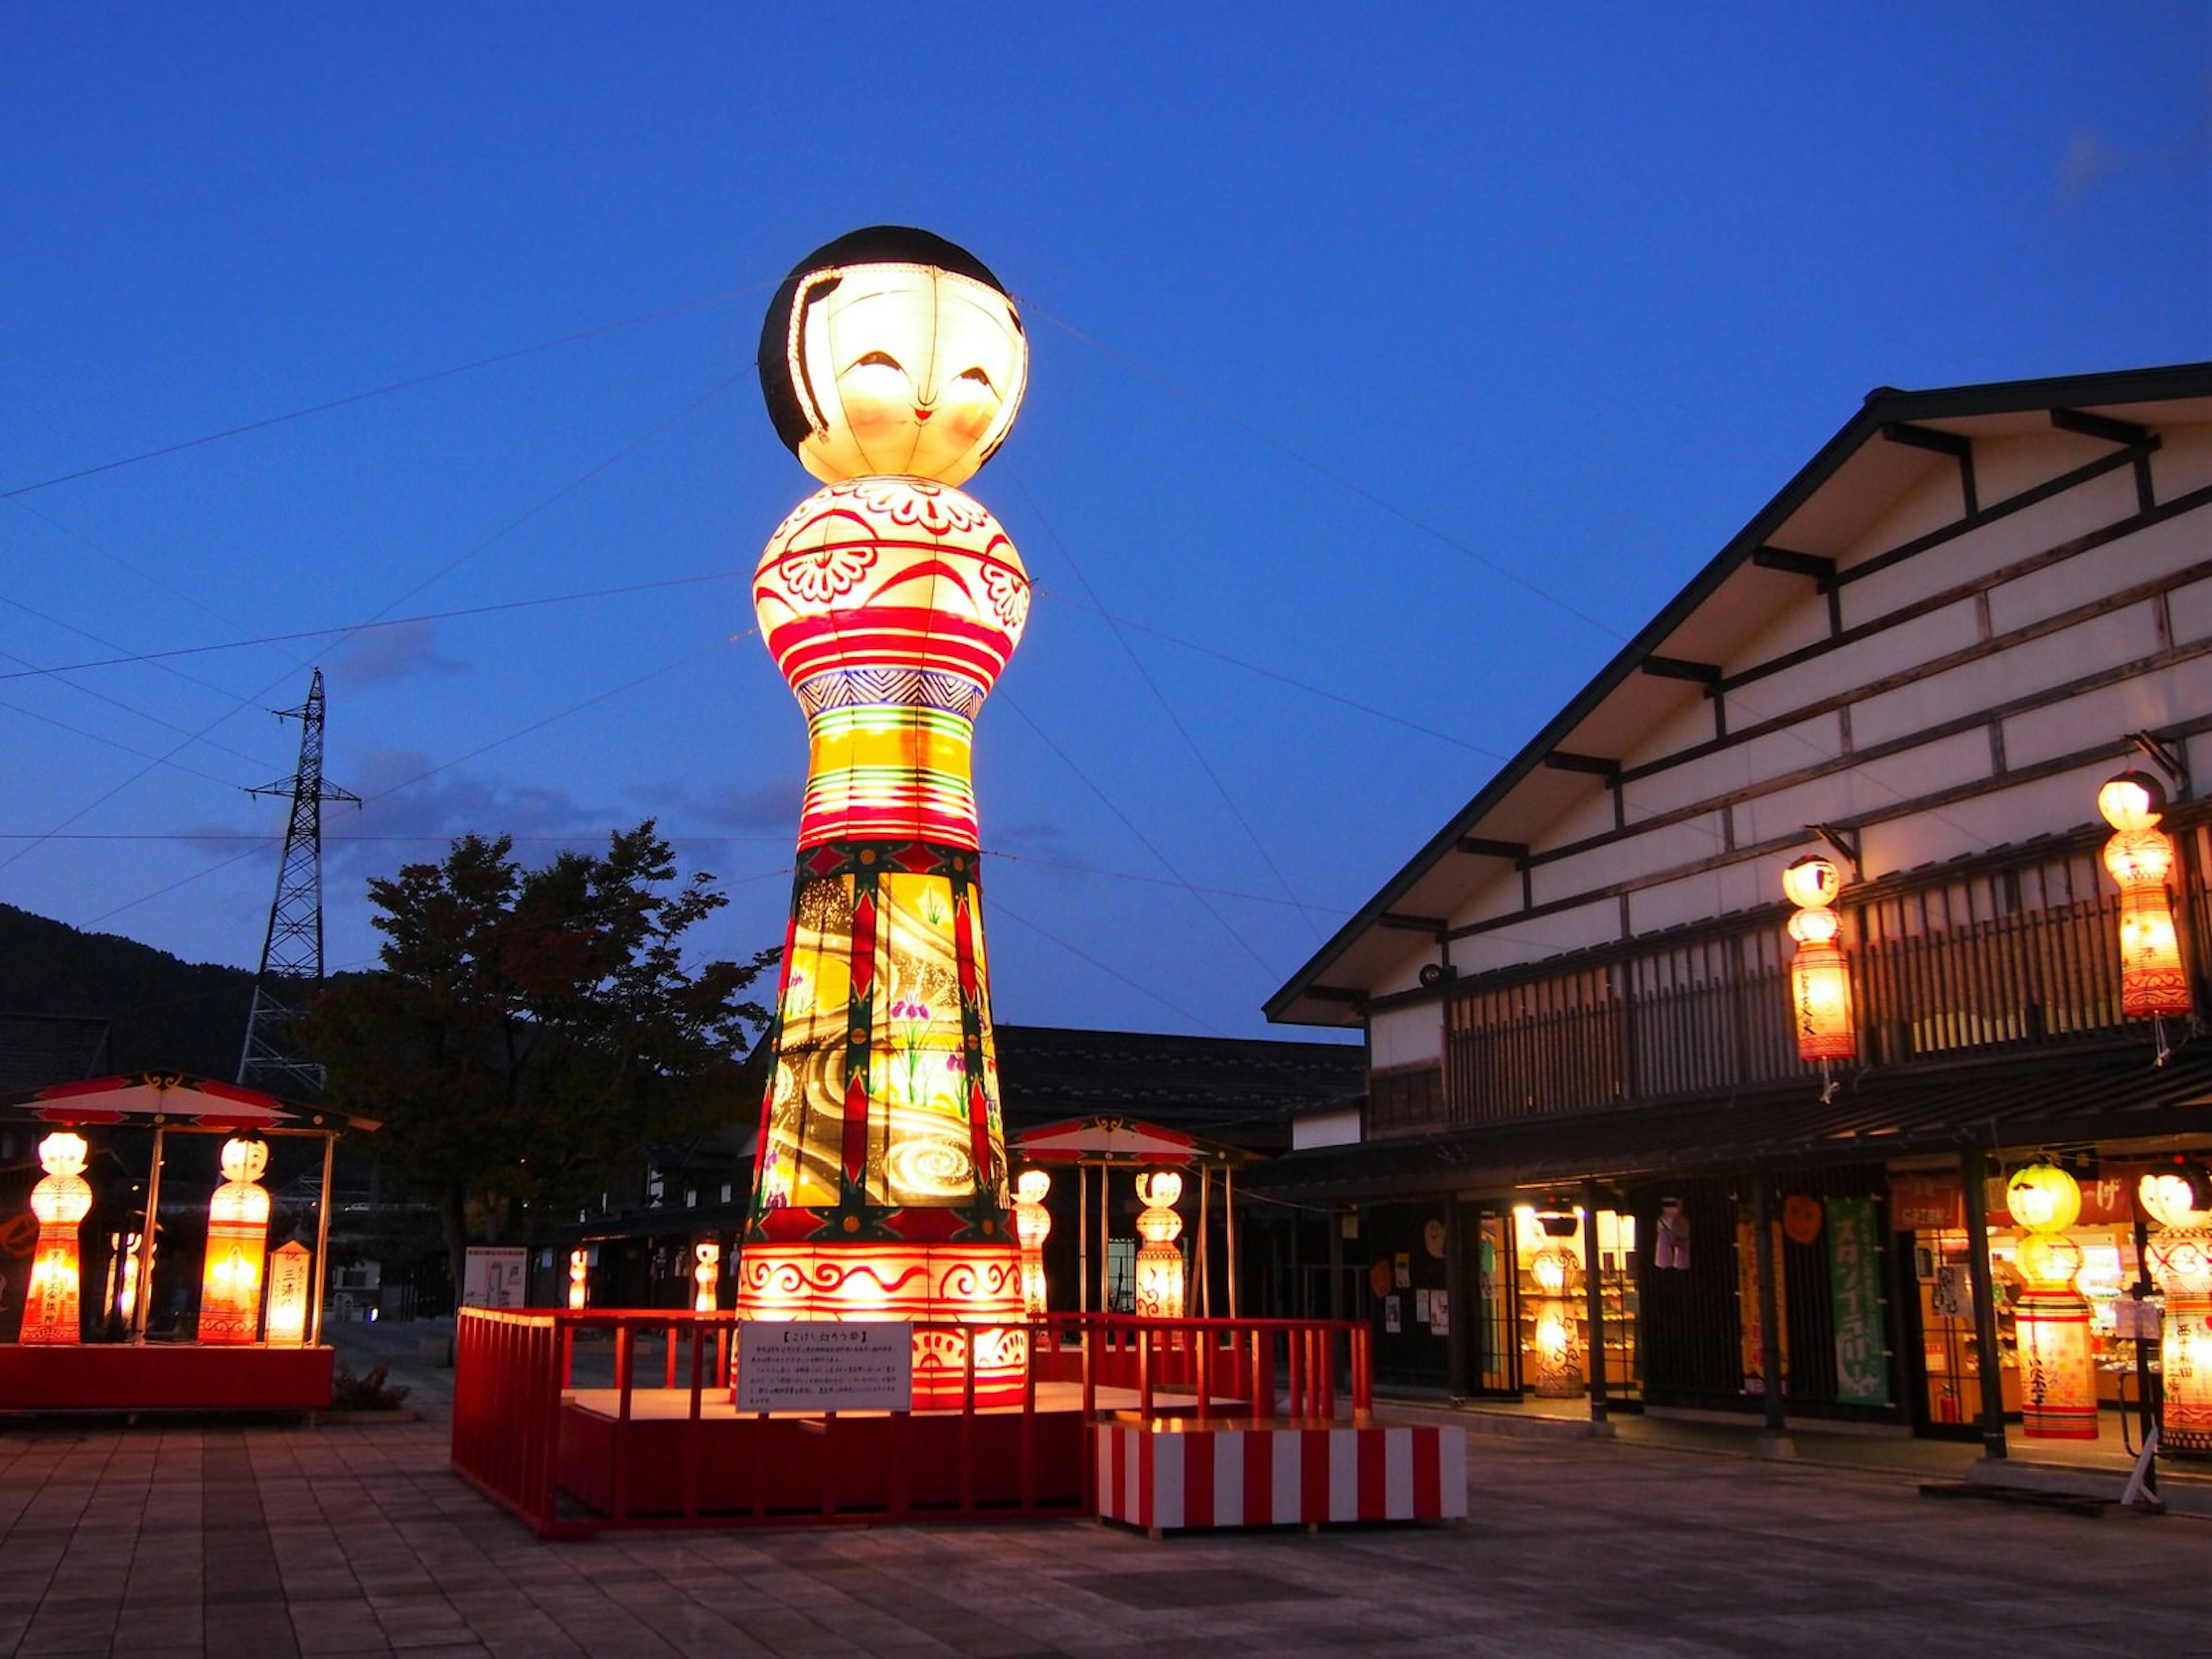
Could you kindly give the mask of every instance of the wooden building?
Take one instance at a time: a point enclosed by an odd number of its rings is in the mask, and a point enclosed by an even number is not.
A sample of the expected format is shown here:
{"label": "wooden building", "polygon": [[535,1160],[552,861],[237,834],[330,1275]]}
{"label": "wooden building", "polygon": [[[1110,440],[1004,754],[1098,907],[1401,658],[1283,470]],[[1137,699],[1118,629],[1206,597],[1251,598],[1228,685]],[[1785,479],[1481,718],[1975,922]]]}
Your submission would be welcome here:
{"label": "wooden building", "polygon": [[[1303,1120],[1299,1150],[1252,1178],[1282,1198],[1334,1206],[1352,1299],[1376,1323],[1378,1375],[1471,1396],[1601,1389],[1615,1404],[1759,1412],[1768,1400],[1758,1244],[1764,1231],[1788,1412],[2002,1438],[2002,1415],[2018,1407],[2017,1244],[1997,1178],[2041,1154],[2072,1167],[2086,1196],[2075,1229],[2104,1401],[2135,1400],[2148,1356],[2128,1336],[2142,1230],[2129,1194],[2135,1174],[2212,1146],[2212,1049],[2187,1018],[2154,1027],[2122,1012],[2119,896],[2101,863],[2100,785],[2129,769],[2162,781],[2179,859],[2171,883],[2186,970],[2202,1011],[2212,957],[2212,811],[2191,781],[2212,774],[2212,364],[1927,391],[1877,390],[1801,471],[1268,1002],[1273,1020],[1364,1031],[1369,1066],[1364,1109]],[[1825,1079],[1796,1043],[1782,871],[1811,852],[1836,861],[1857,1053]],[[1992,1350],[2003,1387],[1981,1395]]]}

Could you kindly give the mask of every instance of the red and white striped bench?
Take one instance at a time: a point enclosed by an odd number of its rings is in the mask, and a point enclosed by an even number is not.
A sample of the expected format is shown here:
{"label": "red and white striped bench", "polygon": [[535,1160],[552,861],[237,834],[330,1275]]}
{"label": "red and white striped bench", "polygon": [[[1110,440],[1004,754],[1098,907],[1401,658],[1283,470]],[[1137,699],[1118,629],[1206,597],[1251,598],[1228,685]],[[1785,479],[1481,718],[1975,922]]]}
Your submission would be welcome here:
{"label": "red and white striped bench", "polygon": [[1465,1429],[1454,1426],[1301,1425],[1260,1422],[1208,1423],[1117,1421],[1097,1426],[1099,1516],[1156,1533],[1171,1530],[1381,1522],[1435,1522],[1464,1519],[1468,1512]]}

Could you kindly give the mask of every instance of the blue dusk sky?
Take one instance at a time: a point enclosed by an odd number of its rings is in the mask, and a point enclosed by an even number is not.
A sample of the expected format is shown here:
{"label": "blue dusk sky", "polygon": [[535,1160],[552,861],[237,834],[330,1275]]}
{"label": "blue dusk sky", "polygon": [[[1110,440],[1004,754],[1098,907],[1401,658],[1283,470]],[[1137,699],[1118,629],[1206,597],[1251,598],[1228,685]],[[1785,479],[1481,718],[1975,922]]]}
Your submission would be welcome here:
{"label": "blue dusk sky", "polygon": [[1261,1002],[1882,384],[1911,388],[2212,359],[2212,6],[2008,4],[1704,7],[402,5],[13,7],[0,54],[0,901],[202,960],[253,964],[275,880],[285,805],[244,793],[291,773],[297,733],[270,715],[328,677],[328,775],[368,799],[326,822],[327,961],[342,969],[374,958],[364,884],[467,831],[511,832],[532,862],[649,816],[731,895],[701,945],[737,956],[781,940],[805,749],[802,717],[751,630],[747,581],[766,536],[813,486],[767,422],[750,360],[770,289],[815,246],[872,222],[923,225],[970,247],[1015,291],[1034,346],[1029,400],[1009,442],[968,489],[1002,519],[1039,587],[1027,640],[979,723],[978,777],[999,1020],[1260,1036]]}

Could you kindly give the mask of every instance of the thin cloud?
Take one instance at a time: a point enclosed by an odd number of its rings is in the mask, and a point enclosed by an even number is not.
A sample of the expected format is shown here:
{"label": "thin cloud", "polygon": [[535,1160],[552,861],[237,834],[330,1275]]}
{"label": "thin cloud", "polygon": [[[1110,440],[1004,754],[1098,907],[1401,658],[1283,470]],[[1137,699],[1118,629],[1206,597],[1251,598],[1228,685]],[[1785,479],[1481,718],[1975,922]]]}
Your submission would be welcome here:
{"label": "thin cloud", "polygon": [[442,676],[463,672],[468,665],[445,652],[439,642],[437,624],[425,619],[367,629],[354,635],[335,657],[331,678],[343,681],[349,690],[359,690],[422,676]]}

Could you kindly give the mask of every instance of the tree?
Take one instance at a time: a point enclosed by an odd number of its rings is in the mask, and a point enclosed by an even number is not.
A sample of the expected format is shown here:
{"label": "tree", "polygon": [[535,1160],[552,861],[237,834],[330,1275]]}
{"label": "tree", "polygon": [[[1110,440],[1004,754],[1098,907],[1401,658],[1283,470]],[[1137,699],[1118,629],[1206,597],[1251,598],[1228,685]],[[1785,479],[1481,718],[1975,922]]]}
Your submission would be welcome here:
{"label": "tree", "polygon": [[508,838],[459,837],[442,863],[416,863],[369,884],[374,926],[385,935],[380,969],[337,983],[311,1002],[298,1030],[305,1049],[327,1068],[326,1104],[382,1123],[375,1155],[436,1199],[458,1287],[468,1242],[526,1244],[541,1218],[573,1209],[639,1161],[646,1146],[723,1121],[746,1106],[736,1086],[750,1029],[765,1026],[769,1010],[743,994],[781,951],[762,951],[747,965],[719,959],[686,969],[680,945],[685,932],[727,902],[702,872],[676,886],[673,854],[650,820],[612,836],[604,856],[566,851],[540,870],[522,870]]}

